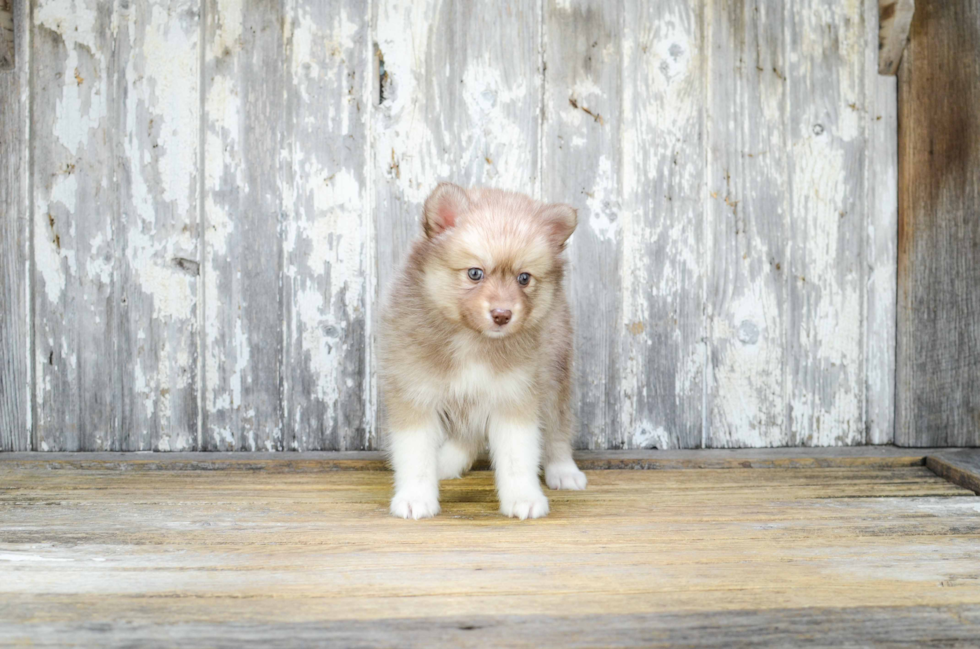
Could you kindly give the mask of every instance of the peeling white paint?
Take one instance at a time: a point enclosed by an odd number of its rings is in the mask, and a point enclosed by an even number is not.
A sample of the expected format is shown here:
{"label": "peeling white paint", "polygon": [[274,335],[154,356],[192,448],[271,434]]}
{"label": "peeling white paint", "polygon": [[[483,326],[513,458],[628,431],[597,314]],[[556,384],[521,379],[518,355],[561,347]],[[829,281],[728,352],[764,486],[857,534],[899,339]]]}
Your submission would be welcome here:
{"label": "peeling white paint", "polygon": [[216,26],[216,32],[210,44],[209,55],[213,58],[220,58],[232,55],[242,47],[242,42],[244,7],[243,0],[215,0],[213,13]]}
{"label": "peeling white paint", "polygon": [[[143,35],[141,58],[137,59],[142,65],[146,83],[152,87],[152,105],[156,121],[154,127],[159,133],[156,146],[163,150],[155,153],[155,162],[162,184],[162,200],[174,203],[179,214],[188,214],[192,199],[197,189],[197,139],[188,135],[197,133],[199,125],[198,48],[196,23],[190,24],[191,30],[185,32],[182,21],[174,19],[170,10],[155,4],[151,11],[152,18]],[[131,58],[128,64],[130,78],[135,79],[137,58]],[[130,141],[139,136],[130,133]],[[129,102],[132,111],[136,102]],[[135,118],[129,125],[136,125]]]}
{"label": "peeling white paint", "polygon": [[[610,333],[601,348],[581,350],[586,365],[619,355],[615,385],[598,384],[591,396],[613,389],[626,445],[668,447],[676,442],[676,425],[652,410],[657,398],[680,408],[706,387],[704,403],[716,446],[773,445],[797,435],[805,443],[835,444],[861,441],[865,383],[887,389],[889,338],[874,333],[893,325],[893,310],[870,308],[863,300],[894,300],[894,259],[845,266],[858,232],[870,242],[887,239],[888,222],[875,229],[877,215],[896,212],[894,184],[875,198],[875,214],[840,214],[863,186],[856,176],[872,119],[866,61],[876,46],[861,3],[817,4],[803,12],[760,3],[757,24],[789,17],[795,52],[767,42],[787,70],[731,67],[733,95],[721,97],[705,76],[734,60],[730,48],[713,52],[701,30],[723,17],[713,12],[702,21],[700,6],[668,2],[623,11],[646,11],[657,20],[624,20],[622,32],[595,49],[588,71],[573,59],[549,68],[546,87],[538,74],[518,74],[494,47],[448,52],[440,38],[461,18],[438,2],[382,2],[375,8],[376,38],[388,78],[380,108],[363,17],[343,7],[326,17],[305,2],[288,0],[281,27],[292,58],[283,64],[289,133],[269,164],[280,184],[262,191],[281,192],[284,269],[282,294],[290,319],[278,333],[302,380],[284,370],[283,391],[308,390],[322,410],[298,400],[290,420],[335,416],[359,381],[345,374],[352,336],[370,312],[375,281],[387,281],[392,258],[403,250],[405,233],[415,234],[419,206],[438,179],[537,191],[541,93],[547,91],[544,124],[564,135],[560,155],[585,156],[588,171],[564,199],[585,206],[576,244],[603,251],[621,250]],[[194,446],[186,431],[173,430],[184,390],[193,390],[194,352],[203,354],[205,409],[228,415],[208,432],[220,447],[277,448],[254,424],[256,409],[243,402],[254,382],[254,334],[236,311],[257,306],[225,264],[248,233],[229,192],[247,193],[243,136],[259,126],[247,123],[241,88],[244,5],[240,0],[216,1],[205,46],[205,137],[200,143],[199,28],[190,2],[113,12],[108,31],[92,1],[40,0],[33,11],[34,25],[61,35],[65,49],[52,66],[51,156],[76,170],[36,179],[35,268],[52,320],[77,298],[77,285],[103,292],[69,314],[101,327],[111,322],[100,301],[117,300],[113,283],[131,281],[149,321],[135,335],[139,345],[157,345],[158,368],[149,354],[133,357],[132,382],[139,412],[162,423],[156,448],[173,451]],[[86,182],[100,162],[87,155],[118,117],[126,129],[110,135],[130,184],[119,219],[124,229],[92,228],[85,219],[94,197],[116,190]],[[55,399],[46,352],[55,350],[59,371],[76,372],[86,361],[65,331],[39,329],[39,355],[33,359],[40,406]],[[106,78],[108,48],[125,33],[134,52],[125,58],[125,104],[107,107],[116,81]],[[694,293],[707,301],[702,341],[685,325],[670,326]],[[572,268],[575,301],[608,278],[581,262]],[[672,372],[675,394],[658,394],[651,372]],[[560,20],[580,20],[577,2],[559,0]],[[175,264],[174,259],[201,261],[201,278]],[[108,433],[97,430],[97,446],[111,446]],[[196,331],[204,326],[204,347],[196,351]],[[725,140],[710,141],[711,129],[726,131]],[[198,209],[203,212],[205,232],[197,232]]]}
{"label": "peeling white paint", "polygon": [[633,428],[630,442],[633,448],[656,449],[667,449],[672,447],[669,433],[662,427],[654,425],[648,421],[644,421]]}
{"label": "peeling white paint", "polygon": [[617,235],[620,203],[618,187],[616,185],[611,162],[607,155],[603,155],[598,159],[596,176],[591,191],[587,193],[586,203],[589,211],[589,218],[588,223],[591,230],[600,241],[614,241]]}
{"label": "peeling white paint", "polygon": [[85,0],[51,0],[38,3],[33,12],[35,25],[54,31],[64,40],[67,56],[61,79],[63,86],[61,99],[57,102],[54,135],[74,156],[78,155],[80,147],[88,141],[90,131],[98,128],[106,115],[105,101],[107,90],[105,78],[87,79],[83,84],[77,81],[80,63],[78,46],[85,48],[86,53],[101,58],[102,54],[100,45],[96,40],[96,29],[97,13],[93,3]]}

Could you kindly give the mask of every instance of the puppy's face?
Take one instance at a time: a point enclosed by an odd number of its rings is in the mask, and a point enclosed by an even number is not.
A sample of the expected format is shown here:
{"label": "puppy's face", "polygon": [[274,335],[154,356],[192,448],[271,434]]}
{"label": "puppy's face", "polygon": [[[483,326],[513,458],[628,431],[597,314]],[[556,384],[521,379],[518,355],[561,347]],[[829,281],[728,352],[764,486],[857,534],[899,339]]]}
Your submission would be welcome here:
{"label": "puppy's face", "polygon": [[489,338],[504,338],[539,322],[549,311],[562,277],[561,252],[568,237],[575,228],[575,209],[565,205],[543,205],[527,197],[497,190],[473,190],[468,192],[454,185],[443,184],[436,189],[426,202],[423,226],[433,245],[423,270],[426,294],[446,318]]}

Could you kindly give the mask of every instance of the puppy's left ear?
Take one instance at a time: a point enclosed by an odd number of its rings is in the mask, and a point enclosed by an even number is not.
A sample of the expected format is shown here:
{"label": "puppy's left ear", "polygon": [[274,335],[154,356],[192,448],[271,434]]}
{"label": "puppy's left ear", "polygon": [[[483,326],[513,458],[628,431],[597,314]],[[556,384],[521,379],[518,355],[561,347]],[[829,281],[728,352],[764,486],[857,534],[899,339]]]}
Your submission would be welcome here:
{"label": "puppy's left ear", "polygon": [[469,200],[465,190],[457,185],[443,181],[436,187],[426,200],[424,205],[422,223],[425,234],[430,239],[455,226],[458,220],[469,208]]}
{"label": "puppy's left ear", "polygon": [[556,203],[546,205],[540,209],[539,215],[542,219],[547,222],[551,233],[552,239],[559,248],[563,248],[568,239],[577,227],[577,210],[573,207],[567,204],[560,204]]}

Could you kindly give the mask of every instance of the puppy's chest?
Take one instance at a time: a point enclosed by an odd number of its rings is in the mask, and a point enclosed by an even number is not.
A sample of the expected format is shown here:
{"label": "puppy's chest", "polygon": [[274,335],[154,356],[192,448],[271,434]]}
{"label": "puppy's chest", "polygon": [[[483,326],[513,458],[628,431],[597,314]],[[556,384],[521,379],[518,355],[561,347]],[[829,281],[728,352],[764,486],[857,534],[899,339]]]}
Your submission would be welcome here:
{"label": "puppy's chest", "polygon": [[460,405],[486,405],[527,400],[533,391],[533,375],[528,369],[520,368],[497,371],[487,364],[480,362],[470,362],[459,366],[449,373],[443,386],[445,399]]}

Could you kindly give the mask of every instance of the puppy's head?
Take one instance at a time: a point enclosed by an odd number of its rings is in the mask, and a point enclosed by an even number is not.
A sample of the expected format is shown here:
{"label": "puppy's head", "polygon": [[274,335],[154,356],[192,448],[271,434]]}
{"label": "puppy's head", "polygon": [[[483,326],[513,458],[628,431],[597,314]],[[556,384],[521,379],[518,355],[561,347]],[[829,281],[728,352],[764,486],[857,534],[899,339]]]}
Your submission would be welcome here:
{"label": "puppy's head", "polygon": [[445,318],[489,338],[503,338],[538,323],[548,314],[562,278],[563,261],[560,255],[577,222],[576,209],[564,204],[543,204],[523,195],[491,189],[466,190],[453,184],[441,183],[425,201],[422,224],[430,245],[423,264],[424,291]]}

